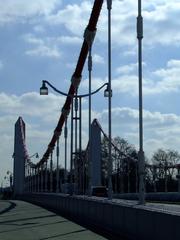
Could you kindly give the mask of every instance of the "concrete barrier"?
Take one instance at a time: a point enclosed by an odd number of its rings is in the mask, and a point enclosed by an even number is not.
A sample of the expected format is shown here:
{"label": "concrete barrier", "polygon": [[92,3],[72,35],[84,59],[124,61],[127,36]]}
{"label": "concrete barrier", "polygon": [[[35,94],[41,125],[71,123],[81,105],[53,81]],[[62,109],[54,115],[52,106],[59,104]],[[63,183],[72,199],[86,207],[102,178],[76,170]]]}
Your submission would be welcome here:
{"label": "concrete barrier", "polygon": [[150,240],[154,239],[163,240],[180,240],[180,233],[179,229],[180,223],[180,212],[176,214],[176,212],[165,212],[152,209],[137,205],[132,205],[124,203],[112,202],[104,199],[98,198],[93,198],[74,196],[70,196],[63,194],[58,194],[40,193],[38,194],[29,194],[21,196],[20,199],[48,208],[54,209],[59,213],[74,219],[80,222],[99,228],[103,229],[114,234],[122,237],[124,236],[131,240],[137,239],[140,240]]}

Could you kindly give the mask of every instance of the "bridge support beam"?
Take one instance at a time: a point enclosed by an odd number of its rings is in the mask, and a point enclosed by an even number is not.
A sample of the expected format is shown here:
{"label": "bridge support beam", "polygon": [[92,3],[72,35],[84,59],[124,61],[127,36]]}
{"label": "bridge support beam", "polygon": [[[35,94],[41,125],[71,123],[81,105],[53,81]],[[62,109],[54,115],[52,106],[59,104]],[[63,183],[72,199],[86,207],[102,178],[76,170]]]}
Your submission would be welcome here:
{"label": "bridge support beam", "polygon": [[96,119],[92,122],[91,127],[91,136],[90,145],[91,143],[90,152],[91,150],[90,157],[90,166],[91,174],[90,172],[91,180],[91,186],[100,186],[101,184],[101,133],[98,121]]}
{"label": "bridge support beam", "polygon": [[14,188],[14,196],[22,194],[24,190],[25,174],[25,155],[23,143],[24,143],[23,138],[25,139],[25,124],[21,117],[19,117],[19,118],[15,124],[15,128],[14,145],[14,155],[13,153],[14,161],[14,171],[13,178],[14,184],[13,182]]}

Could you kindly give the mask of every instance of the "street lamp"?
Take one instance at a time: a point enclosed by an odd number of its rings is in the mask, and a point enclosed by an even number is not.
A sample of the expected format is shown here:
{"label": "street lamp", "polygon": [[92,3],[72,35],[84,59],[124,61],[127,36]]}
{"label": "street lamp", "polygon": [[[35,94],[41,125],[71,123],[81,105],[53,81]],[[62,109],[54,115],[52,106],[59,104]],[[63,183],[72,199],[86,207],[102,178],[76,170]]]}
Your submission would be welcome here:
{"label": "street lamp", "polygon": [[[112,89],[110,94],[110,92],[109,83],[104,83],[104,84],[94,91],[86,94],[77,95],[77,94],[74,96],[73,97],[74,98],[76,99],[76,109],[75,109],[76,111],[78,107],[77,100],[78,98],[80,101],[80,114],[79,118],[80,124],[79,123],[80,128],[79,141],[81,146],[81,99],[84,97],[88,97],[93,95],[100,91],[100,90],[106,86],[106,88],[104,92],[104,96],[107,97],[112,96]],[[72,95],[68,95],[68,94],[61,91],[53,86],[50,82],[46,80],[42,80],[42,86],[40,89],[40,95],[47,95],[48,93],[48,89],[46,86],[46,84],[51,87],[54,91],[61,95],[68,97],[72,97],[73,96]],[[73,147],[73,134],[72,130],[73,126],[72,120],[73,122],[73,106],[72,104],[72,108],[71,115],[72,113],[71,122],[71,146],[71,155],[72,157]],[[66,148],[65,150],[65,166],[67,166],[66,159],[67,153],[66,155]],[[65,141],[67,141],[67,134],[65,134]],[[65,144],[65,149],[66,147],[67,149],[67,144]],[[67,129],[65,130],[67,133]],[[72,170],[71,168],[71,172],[72,174]],[[76,118],[75,118],[76,120],[78,119]],[[65,126],[67,127],[67,125]],[[67,119],[66,120],[67,122]],[[77,124],[76,125],[77,127]],[[71,160],[72,162],[72,159]]]}
{"label": "street lamp", "polygon": [[[48,87],[47,89],[46,84],[52,88],[53,90],[59,94],[60,94],[67,97],[72,97],[72,95],[68,95],[68,94],[54,87],[50,82],[46,80],[42,80],[42,87],[40,89],[40,95],[48,95]],[[100,90],[106,86],[107,86],[106,90],[104,91],[108,92],[109,90],[108,83],[104,83],[103,85],[98,88],[94,91],[90,93],[84,94],[76,95],[72,98],[78,97],[77,98],[89,97],[90,94],[91,96],[95,94],[100,91]],[[47,94],[42,94],[46,91]]]}
{"label": "street lamp", "polygon": [[110,91],[109,86],[108,84],[107,87],[104,91],[104,97],[108,97],[106,98],[112,97],[112,88]]}
{"label": "street lamp", "polygon": [[46,85],[44,81],[42,83],[42,87],[40,89],[40,95],[48,95],[48,87],[47,89]]}

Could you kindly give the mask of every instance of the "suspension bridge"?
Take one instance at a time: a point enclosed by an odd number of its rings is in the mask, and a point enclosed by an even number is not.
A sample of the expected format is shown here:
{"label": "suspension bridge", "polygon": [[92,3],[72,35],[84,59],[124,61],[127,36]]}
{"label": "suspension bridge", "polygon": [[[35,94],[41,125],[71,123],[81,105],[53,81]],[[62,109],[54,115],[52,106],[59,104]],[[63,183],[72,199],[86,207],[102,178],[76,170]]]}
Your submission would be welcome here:
{"label": "suspension bridge", "polygon": [[[94,92],[91,91],[92,71],[92,49],[93,43],[97,29],[96,25],[102,8],[103,0],[95,0],[89,22],[84,33],[84,39],[75,70],[71,78],[71,83],[67,94],[59,90],[46,80],[43,80],[40,92],[42,96],[48,94],[48,86],[58,93],[66,96],[58,122],[45,152],[39,161],[35,163],[29,154],[26,142],[25,124],[22,117],[19,117],[15,125],[15,140],[13,156],[14,160],[13,187],[14,197],[48,208],[58,211],[61,214],[79,222],[101,229],[115,235],[127,237],[129,239],[179,239],[178,226],[180,210],[178,206],[174,207],[170,205],[150,203],[145,203],[146,199],[161,201],[164,196],[173,197],[180,201],[180,165],[174,165],[166,166],[165,174],[169,168],[177,170],[177,191],[168,195],[145,194],[145,170],[150,169],[153,173],[153,186],[154,192],[157,192],[156,179],[156,174],[163,166],[156,166],[145,163],[143,147],[143,128],[142,95],[142,53],[143,21],[141,13],[141,0],[138,1],[137,36],[138,40],[139,86],[139,151],[126,154],[113,143],[111,133],[111,100],[112,96],[111,81],[111,15],[112,1],[107,1],[108,17],[108,82],[103,85]],[[98,119],[92,119],[91,114],[91,97],[106,86],[104,94],[108,99],[108,134],[105,133]],[[84,150],[82,148],[82,109],[81,102],[83,97],[89,97],[89,139]],[[83,70],[86,59],[88,59],[89,83],[89,93],[82,95],[78,95],[78,88],[80,84]],[[64,168],[60,168],[60,145],[59,141],[61,137],[64,130]],[[70,141],[68,141],[68,120],[70,123],[71,128],[70,135]],[[103,138],[106,143],[107,148],[103,148]],[[70,154],[70,162],[68,162],[67,154]],[[106,166],[103,169],[103,162]],[[167,191],[167,180],[166,183],[166,193]],[[66,150],[70,148],[70,153]],[[71,146],[68,148],[68,142]]]}

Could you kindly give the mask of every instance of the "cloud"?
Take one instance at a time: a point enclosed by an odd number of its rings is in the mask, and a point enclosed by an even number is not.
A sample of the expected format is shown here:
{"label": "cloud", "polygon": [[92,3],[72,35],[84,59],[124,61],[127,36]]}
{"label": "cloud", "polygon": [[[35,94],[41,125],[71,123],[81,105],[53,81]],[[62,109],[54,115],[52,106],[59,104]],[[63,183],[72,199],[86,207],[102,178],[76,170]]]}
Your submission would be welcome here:
{"label": "cloud", "polygon": [[160,79],[155,85],[155,90],[157,93],[160,92],[176,92],[180,90],[180,84],[179,80],[180,72],[180,60],[179,60],[172,59],[167,62],[166,68],[162,68],[157,70],[154,72],[153,73],[155,77],[159,80]]}
{"label": "cloud", "polygon": [[[167,0],[159,1],[145,1],[143,4],[144,30],[144,44],[153,46],[153,44],[170,45],[173,43],[179,45],[180,35],[177,31],[180,27],[180,22],[178,17],[180,9],[180,3],[176,0],[170,2]],[[136,37],[137,33],[136,32],[137,2],[133,0],[128,0],[124,1],[114,0],[112,10],[112,43],[118,45],[122,46],[131,47],[125,54],[127,55],[132,54],[134,55],[134,46],[136,46]],[[51,25],[57,25],[62,24],[70,32],[77,36],[82,36],[84,30],[87,24],[92,6],[92,1],[83,1],[79,4],[74,3],[66,5],[64,9],[60,9],[55,13],[50,14],[46,17],[46,21]],[[98,24],[97,39],[102,42],[107,42],[107,20],[108,22],[106,4],[104,4],[99,20]]]}
{"label": "cloud", "polygon": [[[154,0],[154,2],[150,4],[146,3],[145,6],[144,17],[146,25],[145,24],[145,29],[146,41],[147,43],[152,45],[153,44],[169,45],[173,43],[175,45],[179,45],[180,35],[177,31],[177,30],[180,26],[180,22],[178,17],[180,9],[180,4],[177,0],[169,2],[170,1],[164,0],[166,1],[158,1],[157,4]],[[149,7],[152,6],[151,8]]]}
{"label": "cloud", "polygon": [[92,57],[93,63],[102,64],[106,63],[105,62],[104,58],[101,56],[97,54],[94,54]]}
{"label": "cloud", "polygon": [[[99,78],[93,77],[92,82],[92,90],[95,90],[100,87],[106,82],[108,82],[106,80]],[[80,87],[86,89],[87,90],[89,86],[89,81],[90,80],[86,79],[82,81]]]}
{"label": "cloud", "polygon": [[44,36],[43,38],[38,37],[33,34],[30,33],[22,36],[25,42],[34,46],[32,49],[26,51],[25,53],[28,55],[33,56],[37,56],[55,58],[60,58],[62,54],[60,50],[59,50],[61,46],[61,50],[62,48],[62,44],[67,45],[79,45],[82,43],[82,39],[78,37],[74,36],[68,36],[52,37]]}
{"label": "cloud", "polygon": [[[34,24],[41,15],[41,23],[44,25],[48,24],[57,26],[62,25],[72,34],[77,37],[82,36],[88,21],[92,7],[92,1],[83,1],[78,4],[70,2],[63,8],[59,8],[61,1],[55,0],[50,1],[40,0],[32,0],[28,5],[22,0],[7,0],[6,4],[2,4],[0,11],[0,24],[11,23],[20,20],[23,22],[33,17],[32,21]],[[167,45],[179,45],[180,35],[177,30],[180,26],[180,22],[178,16],[180,9],[180,3],[176,0],[170,2],[165,0],[163,1],[147,1],[143,3],[144,31],[144,45],[149,45],[154,46],[154,44]],[[132,0],[127,0],[125,1],[113,0],[112,17],[112,43],[119,46],[125,46],[129,48],[124,54],[127,56],[134,54],[134,46],[136,46],[136,28],[137,6],[137,2]],[[106,4],[104,4],[99,20],[98,24],[97,39],[101,42],[107,42],[107,13]],[[44,27],[38,25],[34,27],[35,32],[40,32],[44,31]],[[77,38],[74,42],[79,41]]]}
{"label": "cloud", "polygon": [[137,65],[138,64],[132,63],[128,65],[124,65],[119,67],[115,70],[117,74],[129,74],[133,72],[137,69]]}
{"label": "cloud", "polygon": [[[178,150],[180,142],[179,136],[180,132],[180,116],[175,114],[163,114],[159,112],[151,112],[147,110],[143,110],[144,134],[144,150],[147,156],[150,157],[154,151],[161,147],[165,149],[173,149]],[[112,109],[112,130],[113,136],[119,136],[127,139],[130,143],[135,145],[138,150],[139,132],[138,134],[139,124],[138,126],[139,113],[137,109],[133,109],[128,107],[117,107]],[[105,130],[107,131],[107,127],[108,111],[104,109],[98,116],[100,122]]]}
{"label": "cloud", "polygon": [[60,52],[56,43],[57,42],[53,40],[55,39],[47,38],[41,38],[37,37],[32,34],[27,34],[23,36],[24,41],[34,46],[36,46],[32,48],[34,49],[26,50],[25,54],[31,56],[44,57],[55,58],[60,58],[61,56],[61,52]]}
{"label": "cloud", "polygon": [[30,56],[45,57],[56,58],[60,58],[61,54],[60,56],[59,50],[56,47],[52,48],[42,45],[39,46],[33,49],[29,50],[28,49],[25,53]]}
{"label": "cloud", "polygon": [[[144,68],[143,75],[143,95],[153,95],[171,93],[180,91],[180,83],[179,79],[180,73],[180,60],[174,59],[170,59],[166,64],[165,68],[156,69],[154,72],[149,72],[147,64],[143,63]],[[127,93],[134,97],[138,96],[138,68],[137,63],[131,63],[128,65],[122,65],[115,70],[115,77],[112,78],[112,88],[114,93]],[[96,89],[106,82],[107,82],[107,77],[105,78],[93,78],[92,85],[92,89]],[[88,87],[88,78],[82,82],[81,86],[87,89]]]}
{"label": "cloud", "polygon": [[19,21],[24,22],[22,21],[27,20],[31,17],[36,16],[42,16],[50,14],[55,8],[56,6],[60,4],[61,0],[53,0],[49,1],[41,0],[32,0],[27,3],[26,1],[22,0],[6,0],[6,2],[1,4],[0,13],[0,24],[14,23],[17,21]]}
{"label": "cloud", "polygon": [[54,14],[48,15],[46,18],[47,23],[51,24],[52,25],[59,25],[61,24],[65,26],[67,30],[77,36],[82,36],[82,32],[87,24],[90,13],[92,6],[89,1],[84,1],[79,4],[81,5],[75,4],[67,4],[64,9],[61,9]]}
{"label": "cloud", "polygon": [[22,96],[13,95],[9,95],[4,93],[0,93],[0,105],[1,113],[14,115],[16,116],[23,115],[27,116],[40,117],[45,116],[42,118],[46,118],[46,115],[61,111],[60,107],[59,106],[63,104],[64,98],[53,94],[49,94],[48,96],[40,96],[39,93],[33,92],[29,92],[31,93],[27,93],[20,95]]}
{"label": "cloud", "polygon": [[78,44],[78,45],[82,43],[83,40],[81,40],[83,39],[75,36],[60,36],[62,37],[58,37],[56,41],[59,43],[62,43],[68,45],[73,45],[71,44],[75,45]]}

